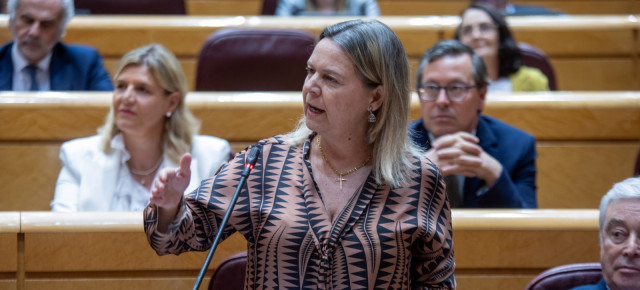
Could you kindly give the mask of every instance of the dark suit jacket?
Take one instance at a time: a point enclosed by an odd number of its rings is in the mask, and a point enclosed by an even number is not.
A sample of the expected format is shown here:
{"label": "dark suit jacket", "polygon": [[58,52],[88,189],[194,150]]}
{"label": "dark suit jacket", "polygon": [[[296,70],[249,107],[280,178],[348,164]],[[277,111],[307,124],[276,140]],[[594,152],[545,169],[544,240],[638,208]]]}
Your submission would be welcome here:
{"label": "dark suit jacket", "polygon": [[[499,161],[503,167],[501,175],[494,185],[484,194],[478,195],[478,191],[485,185],[483,180],[476,178],[465,178],[464,187],[464,200],[461,207],[466,208],[537,208],[536,193],[536,169],[535,160],[537,155],[535,147],[535,137],[494,118],[487,116],[480,116],[476,130],[476,134],[479,139],[479,144],[484,151]],[[414,142],[428,151],[431,147],[427,132],[422,119],[410,124],[410,135]]]}
{"label": "dark suit jacket", "polygon": [[[113,91],[113,86],[110,78],[102,63],[102,59],[96,50],[87,46],[71,45],[66,45],[59,42],[54,47],[50,67],[50,83],[52,91],[69,91],[80,90]],[[13,65],[11,54],[13,43],[12,41],[0,47],[0,90],[12,90],[13,79]]]}
{"label": "dark suit jacket", "polygon": [[607,286],[604,280],[605,279],[601,279],[599,283],[590,285],[586,285],[573,288],[570,290],[607,290]]}

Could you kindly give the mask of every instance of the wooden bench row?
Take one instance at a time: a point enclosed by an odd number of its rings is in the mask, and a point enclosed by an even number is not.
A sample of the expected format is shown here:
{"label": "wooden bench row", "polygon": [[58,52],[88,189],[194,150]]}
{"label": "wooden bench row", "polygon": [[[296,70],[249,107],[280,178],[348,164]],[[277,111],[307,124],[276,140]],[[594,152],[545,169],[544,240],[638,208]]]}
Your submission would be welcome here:
{"label": "wooden bench row", "polygon": [[[0,256],[4,258],[0,264],[0,289],[54,289],[190,289],[207,253],[188,253],[158,257],[148,244],[142,228],[142,214],[138,212],[106,213],[0,212]],[[598,226],[598,210],[453,210],[453,232],[456,266],[456,278],[460,289],[521,289],[538,274],[547,269],[559,265],[584,262],[597,262],[599,257]],[[246,240],[240,234],[235,234],[219,246],[200,289],[206,289],[211,274],[223,259],[246,249]]]}
{"label": "wooden bench row", "polygon": [[[640,25],[634,15],[612,16],[512,17],[508,19],[517,40],[528,43],[540,48],[548,54],[555,69],[559,89],[584,91],[593,90],[640,90],[640,51],[638,33]],[[264,28],[289,28],[306,30],[317,36],[324,27],[349,18],[335,17],[286,18],[268,16],[98,16],[77,16],[71,22],[64,38],[65,42],[85,44],[96,47],[104,57],[107,69],[112,72],[121,56],[134,48],[151,43],[162,43],[178,56],[184,69],[191,89],[195,89],[195,80],[198,56],[203,42],[216,30],[227,27]],[[438,40],[451,38],[460,20],[457,16],[387,16],[379,18],[396,32],[403,43],[408,54],[414,76],[420,56]],[[11,40],[7,15],[0,15],[0,43]]]}
{"label": "wooden bench row", "polygon": [[[640,143],[640,92],[601,92],[597,93],[557,92],[546,93],[492,94],[488,96],[485,114],[493,116],[532,134],[537,138],[538,200],[540,208],[597,208],[600,198],[613,184],[631,175]],[[111,101],[111,93],[93,92],[59,93],[34,93],[0,92],[0,161],[4,168],[0,178],[0,211],[49,210],[60,166],[58,155],[61,143],[70,139],[93,135],[103,122]],[[197,92],[188,94],[187,104],[202,123],[202,134],[218,136],[228,140],[237,152],[260,139],[291,131],[302,113],[301,93],[297,92],[284,93],[274,92],[250,93]],[[415,95],[411,107],[411,120],[418,119],[420,115],[419,104]]]}
{"label": "wooden bench row", "polygon": [[[640,13],[640,1],[636,0],[512,0],[511,3],[521,5],[540,6],[559,11],[568,14],[617,14]],[[469,0],[378,0],[382,15],[457,15],[469,4]],[[186,0],[187,12],[190,15],[261,15],[263,0]]]}

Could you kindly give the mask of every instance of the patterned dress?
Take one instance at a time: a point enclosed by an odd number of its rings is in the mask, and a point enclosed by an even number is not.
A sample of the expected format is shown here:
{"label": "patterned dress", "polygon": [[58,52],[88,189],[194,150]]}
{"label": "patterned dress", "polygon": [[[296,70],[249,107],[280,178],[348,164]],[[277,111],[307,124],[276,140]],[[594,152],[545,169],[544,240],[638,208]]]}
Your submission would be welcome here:
{"label": "patterned dress", "polygon": [[[371,173],[358,192],[332,222],[323,204],[322,197],[315,184],[307,154],[310,148],[309,139],[300,147],[288,142],[285,136],[277,136],[261,141],[262,153],[248,179],[225,229],[226,237],[238,230],[248,241],[248,259],[244,289],[455,289],[453,245],[450,211],[443,186],[442,177],[434,164],[424,157],[411,157],[417,168],[411,172],[408,186],[394,189],[387,185],[377,185]],[[152,206],[146,207],[144,214],[145,231],[151,245],[158,254],[177,254],[187,251],[204,251],[210,248],[244,167],[245,152],[241,152],[214,177],[204,180],[199,188],[186,196],[177,219],[170,226],[166,234],[157,231],[157,210]]]}

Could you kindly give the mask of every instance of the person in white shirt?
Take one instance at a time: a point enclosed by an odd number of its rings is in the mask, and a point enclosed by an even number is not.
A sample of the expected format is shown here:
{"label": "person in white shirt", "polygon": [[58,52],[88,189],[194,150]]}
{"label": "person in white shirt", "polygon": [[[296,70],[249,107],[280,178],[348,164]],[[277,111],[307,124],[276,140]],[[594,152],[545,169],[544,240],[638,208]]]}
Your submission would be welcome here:
{"label": "person in white shirt", "polygon": [[199,123],[185,105],[187,82],[179,62],[173,54],[160,45],[154,44],[133,50],[122,57],[115,71],[113,101],[104,125],[99,130],[99,135],[68,141],[61,146],[60,156],[62,167],[56,186],[54,199],[51,203],[52,211],[141,211],[148,203],[154,178],[163,167],[176,167],[182,155],[190,151],[194,161],[191,165],[192,175],[192,188],[197,187],[200,180],[212,176],[220,166],[230,159],[232,152],[228,141],[215,137],[197,135]]}

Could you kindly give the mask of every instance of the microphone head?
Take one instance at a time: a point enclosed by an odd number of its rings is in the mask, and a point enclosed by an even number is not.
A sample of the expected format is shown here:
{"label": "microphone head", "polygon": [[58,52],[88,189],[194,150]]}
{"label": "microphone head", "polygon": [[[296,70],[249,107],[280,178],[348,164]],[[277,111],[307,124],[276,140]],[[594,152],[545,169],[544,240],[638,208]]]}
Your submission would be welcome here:
{"label": "microphone head", "polygon": [[250,152],[247,158],[247,163],[253,165],[251,166],[255,165],[256,162],[261,152],[260,146],[256,146],[258,145],[252,147]]}

